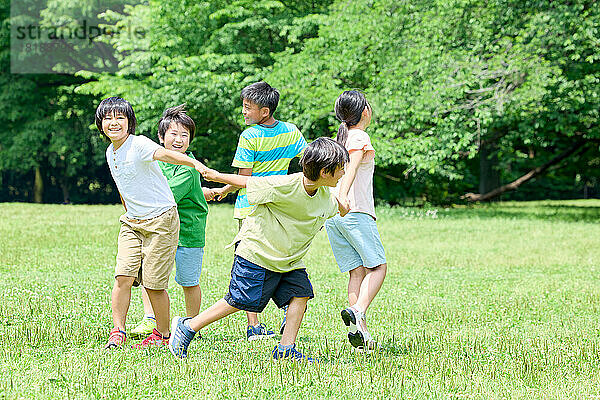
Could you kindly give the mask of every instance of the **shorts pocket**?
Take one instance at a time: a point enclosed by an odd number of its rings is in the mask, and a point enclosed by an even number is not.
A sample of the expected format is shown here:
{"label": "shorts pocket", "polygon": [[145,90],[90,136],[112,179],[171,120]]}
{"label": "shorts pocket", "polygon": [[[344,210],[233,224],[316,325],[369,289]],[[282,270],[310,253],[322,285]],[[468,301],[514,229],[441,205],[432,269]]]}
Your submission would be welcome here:
{"label": "shorts pocket", "polygon": [[234,302],[243,305],[254,307],[258,306],[260,302],[262,294],[265,276],[265,270],[252,264],[248,265],[248,262],[240,262],[237,257],[232,268],[229,290],[229,294]]}

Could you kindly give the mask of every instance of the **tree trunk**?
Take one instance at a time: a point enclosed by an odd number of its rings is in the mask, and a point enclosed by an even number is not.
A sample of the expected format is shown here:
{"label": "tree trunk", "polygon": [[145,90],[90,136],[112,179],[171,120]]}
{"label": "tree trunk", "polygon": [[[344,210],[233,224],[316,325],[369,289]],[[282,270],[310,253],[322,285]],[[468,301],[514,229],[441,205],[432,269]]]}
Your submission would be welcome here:
{"label": "tree trunk", "polygon": [[479,185],[479,193],[487,193],[500,186],[500,175],[497,166],[498,164],[497,147],[494,143],[488,143],[482,142],[479,151],[479,164],[480,168]]}
{"label": "tree trunk", "polygon": [[35,168],[34,190],[34,203],[42,203],[43,201],[43,193],[44,187],[43,180],[40,167],[39,166]]}
{"label": "tree trunk", "polygon": [[[470,201],[486,201],[508,191],[515,190],[521,185],[538,176],[544,173],[552,166],[558,164],[565,159],[572,155],[584,146],[588,142],[584,140],[578,140],[565,151],[541,166],[533,169],[524,175],[512,182],[482,194],[468,193],[461,197]],[[585,152],[588,148],[584,148],[581,153]]]}
{"label": "tree trunk", "polygon": [[63,204],[70,204],[69,187],[67,183],[65,182],[61,182],[61,186],[63,197]]}

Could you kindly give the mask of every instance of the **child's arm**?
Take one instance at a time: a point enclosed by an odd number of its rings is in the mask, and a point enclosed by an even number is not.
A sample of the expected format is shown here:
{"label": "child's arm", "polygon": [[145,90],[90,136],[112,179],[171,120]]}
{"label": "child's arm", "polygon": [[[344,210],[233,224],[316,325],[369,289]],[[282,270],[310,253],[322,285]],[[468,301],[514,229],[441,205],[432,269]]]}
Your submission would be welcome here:
{"label": "child's arm", "polygon": [[212,169],[207,168],[202,172],[202,175],[206,180],[218,182],[239,187],[239,188],[246,187],[247,182],[250,177],[249,176],[234,174],[224,174]]}
{"label": "child's arm", "polygon": [[350,203],[348,199],[347,198],[343,201],[342,201],[338,198],[336,198],[338,205],[338,209],[341,217],[343,217],[350,212]]}
{"label": "child's arm", "polygon": [[341,202],[345,204],[349,190],[353,183],[360,163],[364,155],[364,151],[353,151],[349,153],[350,161],[346,164],[344,176],[341,179],[340,187],[338,195]]}
{"label": "child's arm", "polygon": [[208,169],[206,166],[199,161],[192,158],[184,154],[174,151],[166,149],[161,147],[154,152],[153,159],[162,161],[167,163],[180,165],[184,165],[195,168],[201,174]]}
{"label": "child's arm", "polygon": [[[218,201],[220,201],[224,198],[231,192],[238,190],[239,190],[239,187],[232,185],[226,185],[221,188],[215,189],[215,194]],[[252,168],[239,168],[238,171],[238,175],[251,176],[252,172]]]}
{"label": "child's arm", "polygon": [[212,201],[217,194],[216,189],[214,189],[202,187],[203,194],[205,198],[206,201]]}

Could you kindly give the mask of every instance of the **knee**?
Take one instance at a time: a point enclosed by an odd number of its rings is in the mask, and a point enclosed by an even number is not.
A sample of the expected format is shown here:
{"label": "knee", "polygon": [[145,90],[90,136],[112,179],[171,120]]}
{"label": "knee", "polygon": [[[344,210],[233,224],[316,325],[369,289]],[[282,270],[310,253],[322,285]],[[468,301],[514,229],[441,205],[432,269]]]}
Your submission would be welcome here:
{"label": "knee", "polygon": [[349,279],[351,280],[355,280],[362,281],[366,275],[367,271],[365,267],[364,266],[360,266],[358,267],[353,269],[349,271]]}
{"label": "knee", "polygon": [[118,275],[120,276],[116,276],[115,281],[115,288],[120,289],[130,289],[133,285],[135,278],[133,277]]}
{"label": "knee", "polygon": [[377,267],[376,268],[377,271],[385,277],[387,273],[387,263],[383,263],[385,264],[382,264]]}

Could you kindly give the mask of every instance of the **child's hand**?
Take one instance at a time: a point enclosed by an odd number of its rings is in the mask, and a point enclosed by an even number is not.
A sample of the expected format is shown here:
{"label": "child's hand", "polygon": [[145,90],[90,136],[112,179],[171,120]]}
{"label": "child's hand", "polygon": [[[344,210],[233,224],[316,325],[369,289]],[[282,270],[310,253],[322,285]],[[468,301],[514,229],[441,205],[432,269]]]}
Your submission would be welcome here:
{"label": "child's hand", "polygon": [[208,169],[205,165],[200,162],[196,160],[194,160],[194,168],[203,176],[204,176],[204,172]]}
{"label": "child's hand", "polygon": [[205,188],[201,188],[203,189],[203,193],[206,201],[213,201],[216,194],[216,190],[215,189]]}
{"label": "child's hand", "polygon": [[213,169],[207,168],[205,166],[205,168],[201,173],[204,179],[207,180],[211,181],[215,181],[217,177],[219,174],[219,172]]}
{"label": "child's hand", "polygon": [[229,192],[227,192],[223,189],[226,187],[221,187],[223,188],[218,188],[214,189],[215,195],[217,201],[221,201],[223,199],[227,196]]}
{"label": "child's hand", "polygon": [[342,198],[337,198],[338,204],[338,209],[340,213],[340,216],[344,217],[345,215],[349,213],[350,209],[350,203],[347,197],[340,197]]}

